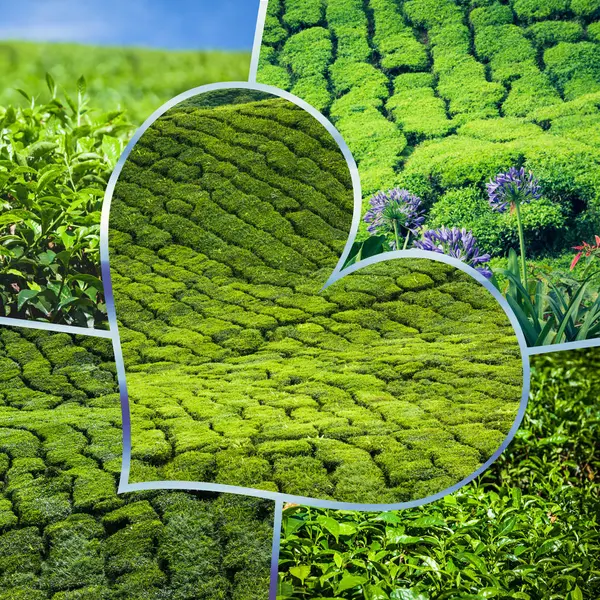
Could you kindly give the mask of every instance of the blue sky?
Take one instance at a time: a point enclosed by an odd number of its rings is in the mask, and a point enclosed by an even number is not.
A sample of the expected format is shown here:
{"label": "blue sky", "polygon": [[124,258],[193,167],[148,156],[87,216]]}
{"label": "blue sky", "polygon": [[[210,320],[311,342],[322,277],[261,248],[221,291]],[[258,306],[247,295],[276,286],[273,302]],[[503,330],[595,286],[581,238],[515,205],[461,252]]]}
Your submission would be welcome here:
{"label": "blue sky", "polygon": [[0,39],[73,42],[108,45],[128,45],[175,49],[251,49],[257,19],[259,0],[0,0],[3,15],[0,24]]}

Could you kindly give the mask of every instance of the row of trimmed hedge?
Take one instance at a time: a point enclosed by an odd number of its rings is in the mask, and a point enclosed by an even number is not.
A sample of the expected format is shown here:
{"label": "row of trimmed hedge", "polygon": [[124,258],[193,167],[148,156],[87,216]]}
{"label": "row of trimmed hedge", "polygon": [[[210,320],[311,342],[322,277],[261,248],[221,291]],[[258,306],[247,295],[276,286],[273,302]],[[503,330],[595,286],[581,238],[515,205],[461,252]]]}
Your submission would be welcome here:
{"label": "row of trimmed hedge", "polygon": [[[0,329],[0,482],[0,599],[33,598],[37,600],[102,599],[163,597],[190,600],[200,594],[206,599],[264,600],[268,597],[273,511],[269,503],[248,499],[206,496],[177,492],[151,492],[116,495],[116,482],[120,474],[122,450],[121,412],[110,341],[24,329],[4,328]],[[62,378],[50,394],[42,382],[26,374],[31,360],[49,377]]]}

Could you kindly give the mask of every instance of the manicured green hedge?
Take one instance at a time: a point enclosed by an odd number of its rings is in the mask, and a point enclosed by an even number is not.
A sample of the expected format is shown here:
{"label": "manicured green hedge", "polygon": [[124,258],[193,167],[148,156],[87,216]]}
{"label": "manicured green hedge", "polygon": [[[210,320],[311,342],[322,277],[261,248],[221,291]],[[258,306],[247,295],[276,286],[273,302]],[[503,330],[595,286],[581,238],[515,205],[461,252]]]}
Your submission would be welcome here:
{"label": "manicured green hedge", "polygon": [[547,49],[544,53],[544,59],[550,76],[564,93],[567,99],[572,99],[587,93],[600,91],[600,45],[590,42],[571,43],[562,42],[554,47]]}
{"label": "manicured green hedge", "polygon": [[554,18],[565,15],[569,11],[570,5],[570,0],[511,0],[511,4],[515,12],[520,19],[527,22],[542,20],[550,18]]}
{"label": "manicured green hedge", "polygon": [[[511,427],[508,406],[518,406],[518,355],[506,316],[484,300],[480,290],[455,270],[421,261],[376,267],[343,280],[319,294],[346,241],[353,210],[353,194],[344,158],[333,150],[329,134],[291,104],[277,99],[208,109],[187,106],[169,111],[143,135],[120,176],[112,208],[110,241],[116,299],[134,414],[132,435],[133,479],[197,479],[350,501],[393,502],[410,499],[417,493],[431,493],[478,467],[500,435]],[[373,66],[338,58],[329,75],[340,98],[331,109],[342,131],[346,122],[357,124],[344,99],[363,90],[368,101],[362,116],[381,118],[381,138],[399,130],[378,111],[387,95],[386,79]],[[424,427],[448,436],[450,427],[479,423],[479,433],[453,445],[456,456],[438,468],[432,451],[417,460],[395,439],[400,435],[418,438]],[[495,339],[493,362],[503,362],[504,367],[486,370],[483,379],[464,357],[457,335],[476,353]],[[397,92],[434,84],[426,73],[400,74]],[[377,160],[372,128],[367,129],[358,155],[365,160]],[[201,172],[178,182],[172,173],[177,162],[192,161]],[[174,242],[160,247],[145,232],[149,224],[170,236]],[[150,151],[159,154],[162,147],[169,156],[144,165],[137,157]],[[456,409],[452,421],[445,416],[449,408],[471,394],[470,408]],[[430,402],[428,389],[447,397],[448,407]],[[465,283],[444,294],[434,293],[435,284]],[[359,400],[368,392],[381,392],[367,403]],[[170,201],[152,200],[163,196],[168,185]],[[480,438],[490,428],[488,447]]]}
{"label": "manicured green hedge", "polygon": [[283,22],[294,31],[302,27],[316,25],[322,20],[324,11],[324,4],[323,0],[285,0],[285,11],[283,15]]}
{"label": "manicured green hedge", "polygon": [[[559,598],[595,598],[600,540],[597,506],[598,482],[594,474],[599,464],[594,441],[598,434],[597,402],[598,385],[597,367],[600,356],[595,350],[560,353],[534,360],[532,393],[525,423],[515,441],[486,474],[462,490],[424,507],[402,511],[375,512],[339,511],[288,505],[283,514],[278,594],[282,599],[341,598],[397,598],[482,597],[492,591],[500,597]],[[456,436],[469,435],[485,443],[486,437],[479,437],[477,427],[463,427]],[[572,565],[566,578],[561,565]],[[413,468],[419,468],[417,456]]]}
{"label": "manicured green hedge", "polygon": [[381,56],[381,66],[386,69],[397,69],[401,68],[413,70],[422,70],[428,66],[429,59],[425,48],[415,37],[410,27],[405,24],[396,4],[393,0],[371,0],[369,4],[370,8],[373,12],[375,30],[373,38],[373,44]]}
{"label": "manicured green hedge", "polygon": [[[116,495],[116,483],[120,475],[122,451],[121,411],[110,340],[3,327],[0,331],[0,358],[16,365],[7,355],[24,362],[33,356],[52,373],[67,372],[78,395],[68,386],[56,390],[56,396],[46,397],[19,370],[1,368],[0,465],[3,492],[0,498],[0,598],[33,598],[44,600],[140,598],[144,597],[195,598],[199,592],[205,598],[240,600],[265,600],[268,596],[272,533],[272,516],[270,503],[241,498],[228,498],[178,492],[150,492]],[[175,478],[198,478],[214,468],[214,456],[198,453],[194,456],[183,453],[172,463]],[[134,424],[140,423],[150,413],[142,404],[134,409]],[[96,381],[104,383],[102,391],[89,384]],[[151,394],[144,402],[161,401]],[[163,403],[163,415],[170,414]],[[134,459],[134,471],[140,467]]]}

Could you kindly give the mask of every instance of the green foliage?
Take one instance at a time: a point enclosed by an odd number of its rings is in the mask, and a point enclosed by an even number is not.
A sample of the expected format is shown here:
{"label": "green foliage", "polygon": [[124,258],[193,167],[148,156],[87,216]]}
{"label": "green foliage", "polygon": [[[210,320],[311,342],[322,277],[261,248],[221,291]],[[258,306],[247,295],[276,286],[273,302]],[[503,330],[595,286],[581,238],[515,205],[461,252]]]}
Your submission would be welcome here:
{"label": "green foliage", "polygon": [[373,12],[373,17],[375,28],[373,39],[373,44],[381,56],[381,64],[384,69],[394,69],[403,68],[417,71],[426,68],[429,62],[427,53],[425,48],[415,37],[410,27],[404,23],[396,4],[393,0],[371,0],[370,7]]}
{"label": "green foliage", "polygon": [[279,58],[281,64],[290,68],[296,77],[304,77],[324,74],[331,60],[332,48],[331,36],[327,30],[321,27],[314,27],[300,32],[289,38]]}
{"label": "green foliage", "polygon": [[571,10],[577,15],[585,19],[592,19],[600,17],[600,2],[597,0],[571,0],[570,5]]}
{"label": "green foliage", "polygon": [[[202,109],[187,106],[172,110],[153,125],[140,140],[120,176],[112,206],[110,247],[117,314],[120,318],[130,398],[134,408],[132,434],[133,480],[199,480],[353,501],[402,501],[427,489],[432,494],[476,469],[508,430],[519,400],[518,371],[510,382],[503,373],[520,361],[507,318],[456,270],[420,261],[374,266],[346,278],[320,293],[345,244],[353,209],[351,182],[343,156],[333,149],[329,133],[300,110],[277,98],[253,103]],[[432,453],[418,458],[403,452],[395,437],[408,430],[417,438],[423,426],[443,434],[466,423],[479,423],[478,435],[456,442],[454,458],[442,464]],[[340,94],[371,86],[372,99],[386,90],[372,66],[340,58],[330,71]],[[486,409],[457,410],[451,423],[429,397],[448,393],[456,403],[474,387],[482,391],[475,402],[485,402]],[[485,347],[486,360],[506,365],[481,379],[456,342],[461,334],[474,357]],[[171,174],[175,165],[193,155],[202,173],[177,182]],[[174,238],[170,245],[159,247],[143,232],[146,222]],[[435,285],[466,283],[441,295],[434,292]],[[360,400],[366,390],[380,390],[382,395],[367,403]],[[414,73],[404,87],[432,82]],[[172,200],[161,202],[166,178]],[[460,363],[461,375],[452,377],[452,388],[445,381]],[[149,150],[157,155],[150,164],[140,160]],[[402,477],[402,465],[420,461]],[[362,245],[361,257],[371,252]]]}
{"label": "green foliage", "polygon": [[[531,399],[525,423],[512,445],[487,473],[462,490],[426,506],[399,512],[368,513],[316,509],[291,505],[284,509],[278,597],[283,599],[334,598],[416,599],[495,596],[522,598],[595,598],[600,544],[597,471],[599,466],[595,445],[599,424],[596,399],[600,382],[596,373],[600,353],[588,350],[535,357]],[[563,565],[578,565],[565,573]]]}
{"label": "green foliage", "polygon": [[[428,205],[435,205],[452,187],[476,185],[482,189],[488,178],[513,164],[524,164],[542,178],[549,206],[562,205],[566,223],[565,233],[553,244],[554,225],[540,232],[546,239],[539,245],[558,256],[575,242],[566,231],[578,232],[572,236],[592,235],[598,226],[594,208],[600,189],[597,179],[597,133],[587,116],[598,114],[596,56],[600,32],[597,28],[596,0],[513,0],[509,2],[494,0],[408,0],[402,3],[381,0],[365,3],[360,0],[331,0],[326,3],[325,20],[313,25],[299,25],[299,33],[322,37],[326,27],[335,43],[333,64],[309,85],[286,82],[279,61],[280,46],[263,46],[273,54],[259,71],[259,80],[279,82],[322,108],[341,132],[358,162],[366,211],[368,198],[379,190],[400,186],[422,196]],[[287,8],[278,2],[272,12],[285,20]],[[570,116],[572,125],[553,128],[553,121]],[[359,231],[357,248],[369,237],[363,222]],[[566,150],[573,138],[587,146]],[[555,211],[552,218],[558,227],[562,217]],[[541,134],[550,128],[554,136]],[[290,42],[296,29],[285,37]]]}
{"label": "green foliage", "polygon": [[0,138],[0,154],[3,162],[0,167],[2,215],[0,223],[0,272],[2,276],[0,287],[0,314],[16,318],[38,319],[86,327],[102,325],[106,317],[99,271],[99,223],[103,189],[131,131],[120,111],[102,115],[88,111],[84,79],[79,80],[76,101],[65,95],[64,99],[58,98],[54,81],[48,76],[48,86],[53,98],[48,104],[36,106],[32,100],[29,107],[0,109],[2,134]]}
{"label": "green foliage", "polygon": [[[0,46],[0,68],[5,82],[0,93],[0,106],[23,104],[23,99],[16,89],[24,89],[42,105],[50,101],[51,97],[44,81],[44,74],[50,72],[55,80],[67,87],[84,73],[91,106],[107,112],[125,108],[129,117],[136,125],[140,124],[156,109],[171,98],[189,89],[202,85],[219,81],[242,81],[247,79],[250,62],[250,53],[208,51],[167,51],[151,49],[103,47],[58,43],[38,43],[3,40]],[[162,72],[161,78],[156,77],[157,69]],[[269,5],[278,3],[272,0]]]}
{"label": "green foliage", "polygon": [[283,16],[283,22],[293,30],[297,30],[302,26],[313,26],[318,24],[323,18],[324,6],[323,0],[285,0],[285,12]]}
{"label": "green foliage", "polygon": [[583,37],[584,33],[581,24],[574,21],[542,21],[530,26],[527,30],[527,35],[533,38],[535,45],[540,48],[543,48],[555,45],[561,42],[579,42]]}
{"label": "green foliage", "polygon": [[542,20],[561,16],[569,11],[570,0],[512,0],[511,4],[519,19],[526,21]]}
{"label": "green foliage", "polygon": [[572,99],[582,95],[600,90],[600,45],[590,42],[571,43],[562,42],[554,47],[547,49],[544,53],[544,60],[550,75],[556,83],[564,91],[566,99]]}
{"label": "green foliage", "polygon": [[[272,537],[272,509],[268,503],[251,499],[164,491],[116,495],[116,482],[120,475],[122,448],[121,410],[109,341],[44,332],[3,328],[0,332],[0,358],[9,355],[23,365],[34,356],[52,372],[69,372],[78,394],[68,384],[58,389],[51,405],[32,401],[40,392],[21,372],[11,374],[9,386],[0,388],[3,405],[0,409],[0,470],[3,494],[0,498],[0,596],[6,600],[18,598],[53,599],[172,598],[191,599],[202,593],[202,597],[235,600],[267,600]],[[183,453],[171,465],[174,478],[199,478],[215,467],[212,454]],[[102,393],[90,392],[89,380],[108,380]],[[33,399],[23,407],[22,394]],[[9,374],[0,366],[0,375]]]}

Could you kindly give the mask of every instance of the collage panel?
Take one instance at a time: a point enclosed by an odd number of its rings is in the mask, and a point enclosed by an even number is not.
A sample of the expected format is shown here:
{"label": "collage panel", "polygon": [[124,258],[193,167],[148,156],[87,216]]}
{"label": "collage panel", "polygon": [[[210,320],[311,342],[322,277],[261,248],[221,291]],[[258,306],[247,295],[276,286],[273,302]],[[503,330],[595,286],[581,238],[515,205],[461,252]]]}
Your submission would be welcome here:
{"label": "collage panel", "polygon": [[505,446],[522,412],[526,365],[510,318],[491,293],[469,275],[451,265],[424,259],[396,260],[362,267],[332,283],[330,277],[346,244],[354,206],[354,192],[347,160],[328,130],[303,109],[283,99],[256,90],[224,88],[187,98],[167,111],[142,133],[118,174],[108,218],[109,262],[131,414],[131,461],[128,483],[176,481],[223,485],[322,501],[374,505],[397,504],[434,496],[472,477]]}
{"label": "collage panel", "polygon": [[277,600],[309,600],[330,598],[341,600],[422,600],[489,597],[523,599],[562,598],[569,600],[597,597],[600,542],[598,535],[598,495],[600,488],[596,474],[600,466],[597,444],[599,436],[600,351],[592,349],[534,357],[531,397],[526,418],[515,440],[489,470],[468,485],[442,499],[417,508],[382,512],[325,509],[286,502],[283,510]]}
{"label": "collage panel", "polygon": [[519,321],[529,347],[551,349],[597,345],[600,334],[600,271],[596,265],[600,251],[598,126],[600,122],[600,47],[595,33],[599,15],[594,3],[544,2],[456,2],[452,0],[312,0],[306,2],[268,0],[256,81],[289,91],[321,111],[341,133],[358,163],[363,193],[362,219],[351,255],[364,258],[394,250],[415,248],[448,254],[480,268],[505,297]]}
{"label": "collage panel", "polygon": [[[250,56],[244,52],[164,51],[146,48],[114,48],[2,40],[0,47],[0,217],[0,319],[17,319],[83,328],[108,329],[105,295],[101,274],[99,245],[101,212],[106,186],[119,157],[138,126],[162,103],[192,87],[220,80],[242,80],[247,78]],[[158,67],[169,73],[169,77],[157,77]]]}
{"label": "collage panel", "polygon": [[160,599],[267,600],[273,531],[273,503],[236,496],[180,491],[155,490],[120,494],[118,488],[122,458],[121,409],[111,340],[3,326],[0,330],[0,598],[4,600],[33,599],[38,600]]}

